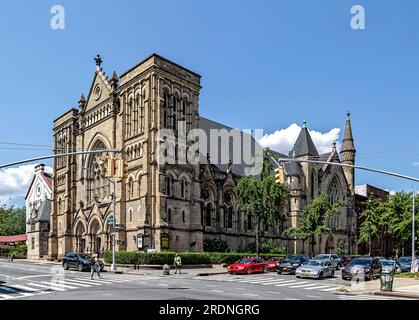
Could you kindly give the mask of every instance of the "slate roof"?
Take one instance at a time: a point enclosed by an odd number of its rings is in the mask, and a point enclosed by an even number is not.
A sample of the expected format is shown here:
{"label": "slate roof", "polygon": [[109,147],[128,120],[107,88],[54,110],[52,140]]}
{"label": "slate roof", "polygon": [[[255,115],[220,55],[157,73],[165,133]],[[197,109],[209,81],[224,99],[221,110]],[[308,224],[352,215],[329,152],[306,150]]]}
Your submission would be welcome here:
{"label": "slate roof", "polygon": [[[208,119],[200,116],[200,128],[206,132],[208,138],[207,141],[207,152],[200,148],[200,164],[204,165],[208,163],[207,158],[207,153],[211,153],[215,146],[210,146],[210,130],[213,129],[219,130],[224,129],[230,133],[232,132],[239,133],[241,138],[241,145],[233,145],[233,143],[229,143],[228,157],[227,163],[222,163],[221,154],[220,152],[221,148],[221,139],[218,139],[217,146],[215,147],[218,151],[218,159],[210,158],[210,162],[215,170],[217,169],[223,172],[227,172],[228,166],[229,166],[228,162],[230,159],[236,161],[233,157],[235,151],[237,151],[236,148],[240,148],[239,153],[241,156],[243,153],[243,137],[247,136],[251,141],[252,148],[251,155],[254,156],[255,154],[255,146],[257,145],[262,148],[258,142],[251,136],[246,133],[219,123]],[[246,172],[246,167],[250,167],[252,166],[244,162],[242,156],[237,163],[232,164],[231,170],[233,174],[240,177],[245,176]]]}
{"label": "slate roof", "polygon": [[296,157],[307,155],[314,156],[319,156],[318,152],[311,137],[307,128],[303,127],[296,141],[294,146],[295,154]]}
{"label": "slate roof", "polygon": [[38,212],[38,216],[36,220],[42,222],[48,222],[50,221],[51,207],[51,200],[47,199],[45,199],[42,203],[41,207],[40,207]]}

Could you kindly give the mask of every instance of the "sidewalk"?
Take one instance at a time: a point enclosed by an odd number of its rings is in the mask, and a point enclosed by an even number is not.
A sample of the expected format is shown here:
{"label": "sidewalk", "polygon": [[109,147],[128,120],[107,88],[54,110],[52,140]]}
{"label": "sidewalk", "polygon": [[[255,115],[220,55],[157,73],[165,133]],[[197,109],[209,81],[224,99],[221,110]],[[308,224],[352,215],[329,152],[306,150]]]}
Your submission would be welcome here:
{"label": "sidewalk", "polygon": [[367,294],[383,296],[389,296],[411,298],[415,299],[419,299],[419,280],[417,280],[406,278],[399,278],[395,277],[393,284],[393,291],[389,292],[380,291],[380,280],[365,281],[359,284],[352,284],[345,288],[345,292],[352,294]]}

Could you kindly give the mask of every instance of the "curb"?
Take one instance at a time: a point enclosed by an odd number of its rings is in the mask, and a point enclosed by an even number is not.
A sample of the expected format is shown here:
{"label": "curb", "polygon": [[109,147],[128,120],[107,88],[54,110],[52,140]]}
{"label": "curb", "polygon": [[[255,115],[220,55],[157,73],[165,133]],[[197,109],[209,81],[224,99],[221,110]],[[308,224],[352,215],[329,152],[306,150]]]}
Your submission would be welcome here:
{"label": "curb", "polygon": [[371,293],[374,295],[381,296],[389,296],[405,298],[409,298],[419,300],[419,295],[409,294],[410,293],[394,292],[386,292],[376,291]]}
{"label": "curb", "polygon": [[208,276],[215,275],[224,274],[228,274],[228,272],[216,272],[212,273],[199,273],[195,276]]}

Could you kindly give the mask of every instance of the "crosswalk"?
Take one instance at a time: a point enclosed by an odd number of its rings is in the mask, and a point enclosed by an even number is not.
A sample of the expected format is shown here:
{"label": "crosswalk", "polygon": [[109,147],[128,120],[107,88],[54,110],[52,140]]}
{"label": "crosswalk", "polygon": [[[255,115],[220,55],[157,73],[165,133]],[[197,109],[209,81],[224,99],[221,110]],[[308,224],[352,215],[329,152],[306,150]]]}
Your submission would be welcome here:
{"label": "crosswalk", "polygon": [[[293,277],[289,278],[280,278],[277,276],[268,276],[268,277],[261,275],[246,276],[224,275],[219,275],[215,276],[211,276],[204,279],[209,281],[231,282],[238,283],[255,284],[270,287],[282,287],[294,289],[300,289],[310,291],[333,292],[344,287],[345,286],[333,284],[335,282],[327,282],[323,281],[313,280],[298,279]],[[203,279],[202,277],[195,277],[195,279]]]}
{"label": "crosswalk", "polygon": [[[14,283],[9,283],[0,285],[0,300],[4,300],[17,299],[46,294],[53,292],[61,292],[85,288],[92,288],[104,285],[115,284],[135,281],[135,279],[118,277],[106,277],[91,279],[88,277],[63,277],[47,281],[31,279],[27,279]],[[142,277],[143,280],[151,280],[156,279],[159,277],[151,276]]]}

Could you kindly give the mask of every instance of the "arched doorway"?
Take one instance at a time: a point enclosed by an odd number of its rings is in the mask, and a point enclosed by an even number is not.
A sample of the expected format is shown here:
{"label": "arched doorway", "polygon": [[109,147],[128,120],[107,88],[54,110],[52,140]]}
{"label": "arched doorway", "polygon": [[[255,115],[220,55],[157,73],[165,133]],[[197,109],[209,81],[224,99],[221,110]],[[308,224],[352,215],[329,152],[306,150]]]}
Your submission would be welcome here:
{"label": "arched doorway", "polygon": [[99,221],[96,219],[94,219],[91,224],[90,227],[90,235],[91,239],[90,244],[90,251],[92,254],[96,254],[100,255],[101,253],[102,243],[101,234],[100,236],[101,231],[101,227]]}
{"label": "arched doorway", "polygon": [[80,253],[84,253],[86,249],[86,231],[85,226],[82,221],[79,221],[77,225],[75,233],[76,241],[75,245],[76,251],[76,252]]}

